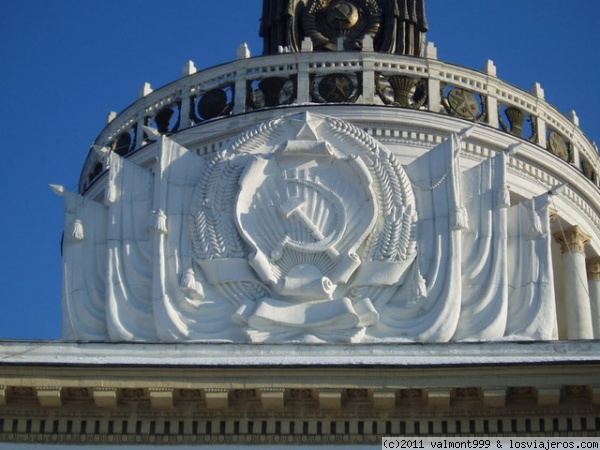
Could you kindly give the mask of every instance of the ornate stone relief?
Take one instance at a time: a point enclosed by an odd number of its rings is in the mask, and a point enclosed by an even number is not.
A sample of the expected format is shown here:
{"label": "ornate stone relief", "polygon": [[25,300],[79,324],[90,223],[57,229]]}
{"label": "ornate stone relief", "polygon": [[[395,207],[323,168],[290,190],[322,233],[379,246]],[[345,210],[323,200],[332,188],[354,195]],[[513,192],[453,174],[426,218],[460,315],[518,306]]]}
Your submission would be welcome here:
{"label": "ornate stone relief", "polygon": [[510,207],[506,177],[506,157],[502,153],[464,172],[460,168],[461,136],[455,135],[403,167],[393,153],[354,125],[332,117],[303,113],[269,120],[250,129],[215,153],[200,156],[164,136],[155,144],[157,164],[149,171],[112,152],[105,158],[109,172],[103,205],[74,194],[62,193],[66,198],[64,330],[67,339],[90,341],[335,342],[494,340],[508,338],[555,339],[556,319],[553,300],[548,201],[546,195]]}
{"label": "ornate stone relief", "polygon": [[[390,276],[398,281],[414,258],[416,245],[414,231],[416,220],[414,199],[408,178],[395,158],[365,134],[334,119],[325,120],[309,115],[300,115],[284,121],[277,120],[269,122],[241,137],[227,151],[214,155],[194,192],[191,215],[192,238],[196,263],[214,287],[236,307],[234,320],[245,328],[252,341],[304,341],[355,340],[363,337],[366,327],[378,322],[378,314],[371,302],[377,299],[361,294],[359,287],[372,261],[388,261],[396,263]],[[351,145],[341,145],[343,138],[355,140]]]}
{"label": "ornate stone relief", "polygon": [[554,236],[561,247],[562,253],[575,252],[584,253],[586,246],[590,244],[591,236],[581,230],[580,226],[575,226],[566,230],[555,233]]}
{"label": "ornate stone relief", "polygon": [[594,257],[586,261],[587,273],[589,281],[600,281],[600,257]]}

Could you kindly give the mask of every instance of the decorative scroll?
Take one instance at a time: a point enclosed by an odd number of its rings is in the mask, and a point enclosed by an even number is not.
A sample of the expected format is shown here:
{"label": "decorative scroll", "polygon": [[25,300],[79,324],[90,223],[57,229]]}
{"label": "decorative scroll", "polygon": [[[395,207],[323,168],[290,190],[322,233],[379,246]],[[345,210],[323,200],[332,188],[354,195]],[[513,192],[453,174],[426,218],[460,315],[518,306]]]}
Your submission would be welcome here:
{"label": "decorative scroll", "polygon": [[483,122],[487,116],[487,112],[484,99],[481,95],[473,93],[464,89],[451,86],[447,86],[444,90],[446,92],[443,98],[442,104],[448,113],[453,116],[476,122]]}
{"label": "decorative scroll", "polygon": [[572,144],[565,139],[562,135],[557,132],[553,130],[549,130],[547,135],[548,149],[552,153],[563,160],[568,162],[572,161]]}
{"label": "decorative scroll", "polygon": [[362,73],[333,73],[331,74],[322,75],[314,74],[311,78],[311,99],[316,103],[355,103],[362,94]]}

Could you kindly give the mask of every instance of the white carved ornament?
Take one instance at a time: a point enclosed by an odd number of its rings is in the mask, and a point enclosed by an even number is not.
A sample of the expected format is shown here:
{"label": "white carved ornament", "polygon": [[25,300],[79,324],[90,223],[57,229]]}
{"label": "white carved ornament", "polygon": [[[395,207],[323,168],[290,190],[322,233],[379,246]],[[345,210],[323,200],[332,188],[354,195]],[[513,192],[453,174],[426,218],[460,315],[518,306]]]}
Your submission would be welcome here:
{"label": "white carved ornament", "polygon": [[410,182],[394,156],[366,134],[342,121],[306,114],[270,121],[249,132],[211,159],[196,188],[192,202],[191,229],[196,268],[206,274],[209,283],[238,308],[233,320],[244,327],[252,341],[354,341],[362,339],[366,328],[379,322],[377,290],[373,286],[394,284],[400,280],[416,255],[415,225],[417,218]]}
{"label": "white carved ornament", "polygon": [[79,195],[67,195],[65,215],[66,235],[63,248],[65,337],[76,340],[171,342],[447,342],[453,340],[556,339],[557,333],[548,200],[541,197],[510,206],[506,176],[506,158],[502,153],[466,171],[460,171],[461,136],[456,134],[403,167],[392,153],[355,126],[335,118],[305,113],[273,119],[247,131],[219,152],[203,158],[164,136],[156,144],[157,165],[150,170],[111,153],[105,206]]}

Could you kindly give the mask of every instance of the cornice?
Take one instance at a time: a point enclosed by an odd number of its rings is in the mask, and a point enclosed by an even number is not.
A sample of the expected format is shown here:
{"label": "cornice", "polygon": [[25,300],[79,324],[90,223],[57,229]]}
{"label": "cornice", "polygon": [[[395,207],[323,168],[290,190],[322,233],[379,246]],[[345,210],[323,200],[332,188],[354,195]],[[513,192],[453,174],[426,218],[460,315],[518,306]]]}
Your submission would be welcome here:
{"label": "cornice", "polygon": [[547,364],[600,364],[600,341],[596,340],[566,341],[500,341],[433,344],[408,343],[344,344],[244,344],[210,343],[160,344],[134,343],[78,343],[62,341],[0,341],[0,367],[15,365],[116,367],[154,366],[173,367],[266,367],[321,367],[325,368],[348,367],[356,368],[375,367],[383,368],[390,367],[420,368],[425,367],[447,367],[467,365],[482,366]]}

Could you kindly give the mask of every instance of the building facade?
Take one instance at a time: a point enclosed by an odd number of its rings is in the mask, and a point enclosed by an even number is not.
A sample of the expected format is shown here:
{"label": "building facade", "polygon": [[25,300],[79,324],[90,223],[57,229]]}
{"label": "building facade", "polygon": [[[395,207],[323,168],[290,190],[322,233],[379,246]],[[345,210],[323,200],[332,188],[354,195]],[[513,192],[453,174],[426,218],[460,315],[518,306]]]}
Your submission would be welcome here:
{"label": "building facade", "polygon": [[493,61],[481,72],[438,61],[435,46],[426,43],[427,20],[423,1],[264,1],[261,35],[265,38],[265,55],[253,59],[242,45],[235,62],[198,72],[189,63],[181,79],[153,92],[149,86],[137,102],[109,121],[85,161],[77,194],[52,186],[65,200],[63,255],[64,344],[4,344],[0,376],[0,437],[15,442],[194,444],[198,443],[373,444],[392,435],[525,435],[598,436],[600,428],[599,366],[600,358],[600,162],[596,148],[579,129],[576,116],[566,117],[545,101],[539,85],[529,94],[497,78]]}

